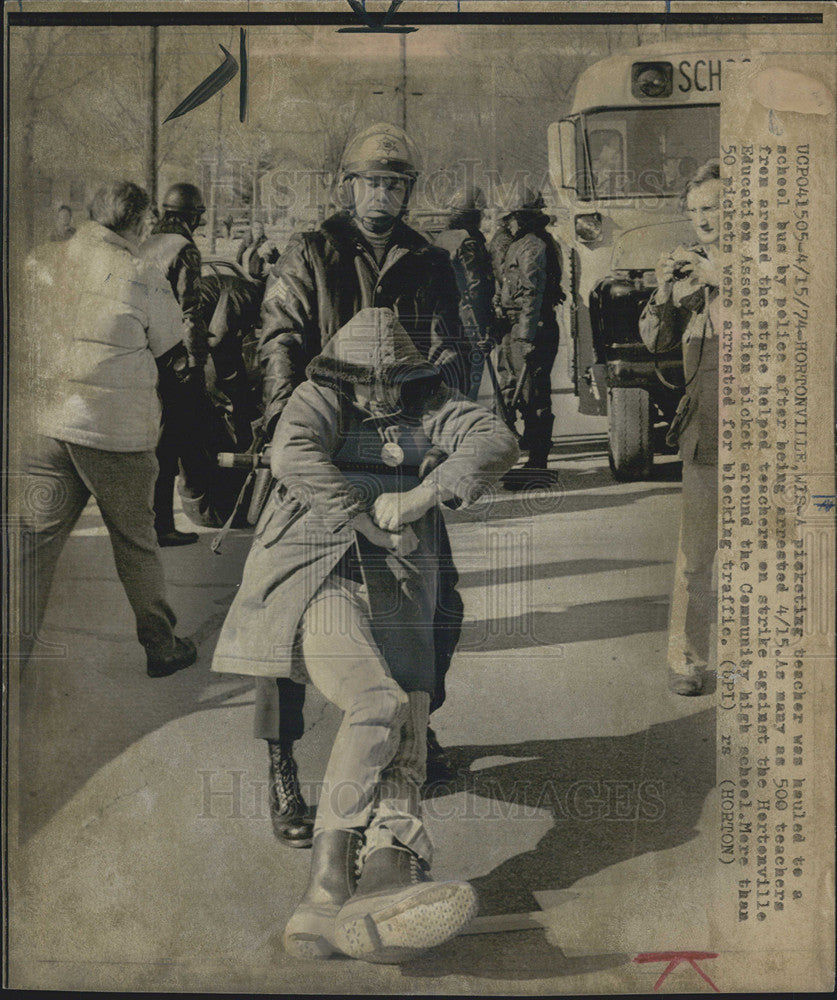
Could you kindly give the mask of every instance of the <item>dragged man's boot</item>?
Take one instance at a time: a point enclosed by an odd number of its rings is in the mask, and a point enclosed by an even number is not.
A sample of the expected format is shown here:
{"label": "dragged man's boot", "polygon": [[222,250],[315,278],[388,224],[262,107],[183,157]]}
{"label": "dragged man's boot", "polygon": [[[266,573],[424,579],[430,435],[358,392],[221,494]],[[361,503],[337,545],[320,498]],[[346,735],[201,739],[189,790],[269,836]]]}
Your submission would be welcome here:
{"label": "dragged man's boot", "polygon": [[333,943],[335,919],[343,905],[351,896],[356,884],[356,863],[362,840],[360,833],[353,830],[325,830],[317,833],[313,843],[309,882],[304,896],[285,928],[283,943],[286,952],[299,958],[327,958],[337,950]]}
{"label": "dragged man's boot", "polygon": [[313,833],[313,819],[302,795],[299,783],[296,762],[293,756],[292,745],[273,740],[267,740],[270,762],[269,785],[269,799],[270,815],[274,834],[282,842],[291,847],[307,848],[311,846]]}
{"label": "dragged man's boot", "polygon": [[340,951],[354,958],[376,963],[396,963],[405,961],[454,937],[464,929],[477,912],[477,892],[466,882],[434,882],[429,876],[427,864],[413,852],[402,846],[377,848],[369,854],[364,864],[355,894],[341,909],[334,926],[334,941]]}

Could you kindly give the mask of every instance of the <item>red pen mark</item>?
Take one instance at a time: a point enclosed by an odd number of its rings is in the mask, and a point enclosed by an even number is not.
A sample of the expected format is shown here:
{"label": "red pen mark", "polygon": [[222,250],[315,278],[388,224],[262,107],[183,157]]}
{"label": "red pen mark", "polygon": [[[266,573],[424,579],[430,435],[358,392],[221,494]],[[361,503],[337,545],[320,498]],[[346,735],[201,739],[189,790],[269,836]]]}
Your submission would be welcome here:
{"label": "red pen mark", "polygon": [[659,952],[641,953],[632,960],[636,963],[645,963],[668,962],[667,966],[653,987],[654,992],[658,992],[666,977],[682,962],[687,962],[706,981],[715,992],[720,992],[709,977],[697,964],[698,960],[704,960],[718,957],[718,953],[690,951],[669,951]]}

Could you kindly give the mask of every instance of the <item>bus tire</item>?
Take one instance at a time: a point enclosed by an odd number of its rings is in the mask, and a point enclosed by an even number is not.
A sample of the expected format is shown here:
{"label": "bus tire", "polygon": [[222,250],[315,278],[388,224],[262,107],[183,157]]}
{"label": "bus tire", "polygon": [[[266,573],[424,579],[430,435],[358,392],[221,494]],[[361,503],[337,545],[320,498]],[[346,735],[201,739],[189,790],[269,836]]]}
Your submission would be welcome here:
{"label": "bus tire", "polygon": [[609,465],[615,480],[623,482],[646,479],[650,476],[653,463],[653,448],[649,393],[645,389],[633,387],[614,387],[609,390],[608,423]]}

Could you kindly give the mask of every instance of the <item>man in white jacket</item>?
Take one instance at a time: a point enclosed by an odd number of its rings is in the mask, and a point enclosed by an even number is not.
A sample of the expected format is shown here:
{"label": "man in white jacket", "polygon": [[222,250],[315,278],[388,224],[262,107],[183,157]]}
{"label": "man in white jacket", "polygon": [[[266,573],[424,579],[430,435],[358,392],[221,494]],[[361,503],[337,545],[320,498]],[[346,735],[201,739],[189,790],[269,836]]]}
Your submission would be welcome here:
{"label": "man in white jacket", "polygon": [[29,335],[36,340],[39,363],[34,390],[37,401],[38,433],[28,458],[24,491],[21,630],[24,656],[31,653],[44,614],[58,556],[91,495],[96,499],[112,543],[117,571],[136,618],[138,640],[146,648],[148,676],[164,677],[196,661],[195,644],[174,635],[175,616],[166,599],[163,571],[154,531],[152,496],[158,468],[155,451],[160,429],[157,359],[175,347],[182,338],[181,312],[169,288],[151,264],[140,259],[136,252],[145,230],[149,205],[147,192],[123,180],[101,188],[93,199],[90,220],[69,241],[37,250],[27,262]]}

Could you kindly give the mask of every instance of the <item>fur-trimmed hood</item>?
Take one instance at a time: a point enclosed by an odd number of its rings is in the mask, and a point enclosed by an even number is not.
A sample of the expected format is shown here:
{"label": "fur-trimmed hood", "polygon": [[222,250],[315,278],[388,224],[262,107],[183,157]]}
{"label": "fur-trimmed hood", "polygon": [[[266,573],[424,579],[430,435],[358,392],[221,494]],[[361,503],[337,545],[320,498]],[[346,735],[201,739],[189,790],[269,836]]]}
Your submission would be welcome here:
{"label": "fur-trimmed hood", "polygon": [[340,391],[351,385],[392,386],[418,379],[439,379],[440,369],[424,359],[392,310],[388,308],[366,308],[361,310],[329,340],[323,350],[307,366],[306,373],[309,379]]}

